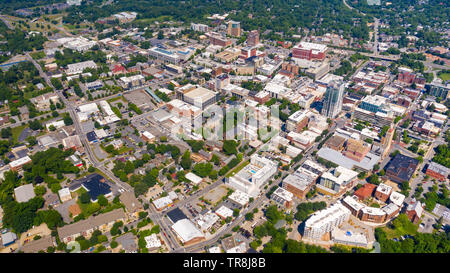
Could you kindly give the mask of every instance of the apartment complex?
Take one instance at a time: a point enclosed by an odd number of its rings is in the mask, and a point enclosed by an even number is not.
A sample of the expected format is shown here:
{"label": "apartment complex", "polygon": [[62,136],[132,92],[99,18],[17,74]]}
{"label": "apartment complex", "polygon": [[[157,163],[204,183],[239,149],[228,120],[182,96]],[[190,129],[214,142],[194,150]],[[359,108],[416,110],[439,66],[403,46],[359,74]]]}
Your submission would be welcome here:
{"label": "apartment complex", "polygon": [[262,157],[257,154],[253,154],[250,159],[250,163],[241,170],[236,174],[228,179],[228,185],[235,189],[246,193],[252,197],[255,197],[259,195],[261,187],[276,173],[278,164],[264,157]]}
{"label": "apartment complex", "polygon": [[106,231],[110,229],[116,221],[125,221],[126,217],[124,210],[121,208],[102,214],[96,216],[92,216],[87,219],[76,222],[72,224],[57,228],[58,233],[59,237],[62,242],[67,243],[74,240],[79,236],[83,236],[88,239],[92,233],[96,230]]}
{"label": "apartment complex", "polygon": [[305,221],[304,237],[308,239],[313,239],[320,240],[322,236],[331,231],[349,219],[351,212],[344,206],[339,202],[323,210],[317,212],[313,214],[310,218]]}

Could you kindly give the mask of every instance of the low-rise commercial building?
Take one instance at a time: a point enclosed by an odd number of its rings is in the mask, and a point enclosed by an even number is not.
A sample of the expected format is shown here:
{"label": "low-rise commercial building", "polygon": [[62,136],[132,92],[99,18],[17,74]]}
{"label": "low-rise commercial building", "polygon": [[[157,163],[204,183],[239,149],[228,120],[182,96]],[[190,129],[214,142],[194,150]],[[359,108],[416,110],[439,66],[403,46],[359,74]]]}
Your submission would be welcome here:
{"label": "low-rise commercial building", "polygon": [[17,202],[19,203],[23,203],[27,202],[36,196],[34,191],[34,187],[33,184],[27,184],[18,187],[14,189],[14,194]]}
{"label": "low-rise commercial building", "polygon": [[9,163],[9,165],[12,171],[18,171],[22,169],[22,166],[28,163],[31,163],[32,161],[30,157],[29,156],[25,156],[25,157],[20,158]]}
{"label": "low-rise commercial building", "polygon": [[402,183],[406,181],[409,181],[416,170],[420,162],[417,159],[406,156],[399,153],[390,161],[388,166],[386,169],[386,176],[391,180],[398,183]]}
{"label": "low-rise commercial building", "polygon": [[97,66],[94,61],[90,60],[89,61],[81,62],[67,65],[66,74],[69,75],[80,74],[82,73],[84,69],[90,68],[95,69],[97,68]]}
{"label": "low-rise commercial building", "polygon": [[166,196],[165,196],[152,201],[153,204],[158,211],[161,211],[169,207],[173,204],[173,200],[170,197]]}
{"label": "low-rise commercial building", "polygon": [[251,197],[247,194],[246,193],[239,190],[235,190],[228,198],[229,200],[238,205],[242,207],[245,207],[248,203]]}
{"label": "low-rise commercial building", "polygon": [[450,169],[435,162],[430,162],[427,168],[426,173],[428,175],[441,181],[446,181],[448,178],[450,174]]}
{"label": "low-rise commercial building", "polygon": [[355,186],[357,181],[356,178],[358,174],[357,172],[351,170],[341,166],[338,167],[328,172],[325,172],[321,177],[319,182],[316,186],[318,192],[329,195],[340,195],[344,193]]}
{"label": "low-rise commercial building", "polygon": [[203,233],[199,230],[197,228],[190,220],[186,219],[182,219],[178,221],[173,225],[172,224],[172,229],[175,233],[180,241],[185,245],[188,245],[193,244],[205,239],[205,237]]}
{"label": "low-rise commercial building", "polygon": [[292,206],[293,200],[292,200],[294,195],[290,192],[283,188],[279,187],[272,193],[271,198],[274,201],[282,207],[286,208],[290,208]]}
{"label": "low-rise commercial building", "polygon": [[58,191],[58,193],[59,197],[61,201],[61,202],[65,202],[71,200],[72,198],[71,193],[69,189],[70,188],[64,188]]}

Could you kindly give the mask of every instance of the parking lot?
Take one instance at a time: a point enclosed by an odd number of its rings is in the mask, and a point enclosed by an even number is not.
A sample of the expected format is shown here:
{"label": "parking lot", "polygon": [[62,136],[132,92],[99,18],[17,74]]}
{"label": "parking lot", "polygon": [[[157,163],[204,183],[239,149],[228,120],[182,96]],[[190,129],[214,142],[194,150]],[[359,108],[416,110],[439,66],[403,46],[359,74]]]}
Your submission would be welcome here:
{"label": "parking lot", "polygon": [[150,110],[154,109],[154,105],[151,101],[151,97],[144,90],[140,89],[138,90],[132,91],[127,93],[123,95],[127,101],[128,100],[131,103],[135,104],[137,107],[141,109],[141,110],[145,108]]}

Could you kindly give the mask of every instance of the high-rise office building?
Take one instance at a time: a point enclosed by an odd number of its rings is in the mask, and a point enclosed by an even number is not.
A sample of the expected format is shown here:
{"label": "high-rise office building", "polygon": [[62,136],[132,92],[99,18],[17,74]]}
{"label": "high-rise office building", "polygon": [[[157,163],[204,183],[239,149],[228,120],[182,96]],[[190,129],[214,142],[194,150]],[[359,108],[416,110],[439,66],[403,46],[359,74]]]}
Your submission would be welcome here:
{"label": "high-rise office building", "polygon": [[341,111],[342,110],[343,98],[345,87],[344,83],[341,81],[333,81],[328,85],[327,90],[325,96],[324,103],[322,111],[322,114],[330,118],[335,118]]}
{"label": "high-rise office building", "polygon": [[241,33],[240,22],[233,21],[229,21],[228,23],[228,27],[227,34],[236,37],[240,37]]}
{"label": "high-rise office building", "polygon": [[247,45],[252,47],[258,45],[259,43],[259,34],[258,30],[251,30],[253,31],[249,32],[247,40]]}

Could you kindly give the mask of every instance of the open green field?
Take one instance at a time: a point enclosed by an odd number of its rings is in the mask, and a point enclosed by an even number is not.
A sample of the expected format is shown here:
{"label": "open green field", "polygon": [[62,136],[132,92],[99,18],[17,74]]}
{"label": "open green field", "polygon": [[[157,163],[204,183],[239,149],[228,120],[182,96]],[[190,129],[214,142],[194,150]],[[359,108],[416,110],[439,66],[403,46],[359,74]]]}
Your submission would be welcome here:
{"label": "open green field", "polygon": [[250,160],[248,160],[244,162],[239,165],[234,169],[229,172],[226,176],[228,178],[236,174],[237,173],[250,163]]}
{"label": "open green field", "polygon": [[442,73],[439,75],[439,79],[440,77],[444,82],[450,80],[450,73]]}
{"label": "open green field", "polygon": [[111,103],[117,101],[117,100],[121,100],[126,103],[128,103],[128,102],[123,96],[122,94],[122,96],[118,96],[113,98],[108,99],[107,102]]}
{"label": "open green field", "polygon": [[12,136],[14,143],[17,143],[18,139],[19,136],[22,131],[27,127],[28,127],[28,124],[25,125],[19,126],[18,126],[11,129],[12,131]]}
{"label": "open green field", "polygon": [[117,150],[119,155],[126,153],[132,150],[133,150],[133,148],[125,146],[122,147]]}

